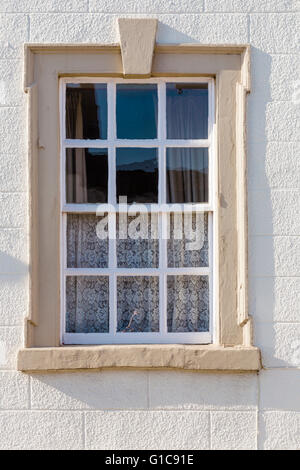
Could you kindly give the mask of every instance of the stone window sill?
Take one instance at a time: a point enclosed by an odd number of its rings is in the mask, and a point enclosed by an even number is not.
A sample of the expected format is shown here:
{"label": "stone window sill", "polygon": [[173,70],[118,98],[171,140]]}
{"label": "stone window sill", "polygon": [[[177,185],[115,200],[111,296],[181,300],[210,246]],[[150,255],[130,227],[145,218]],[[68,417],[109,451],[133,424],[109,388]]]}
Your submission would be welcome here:
{"label": "stone window sill", "polygon": [[260,349],[251,346],[227,347],[211,345],[171,345],[114,345],[92,346],[70,346],[20,349],[18,356],[18,369],[25,372],[34,371],[95,369],[112,368],[143,369],[176,369],[200,371],[257,371],[261,369]]}

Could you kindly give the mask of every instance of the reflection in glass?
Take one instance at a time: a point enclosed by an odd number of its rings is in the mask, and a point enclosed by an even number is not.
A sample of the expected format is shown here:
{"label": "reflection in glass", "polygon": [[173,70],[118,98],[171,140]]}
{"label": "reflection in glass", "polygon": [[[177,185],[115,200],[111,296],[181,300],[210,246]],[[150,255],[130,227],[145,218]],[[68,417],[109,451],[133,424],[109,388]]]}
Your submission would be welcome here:
{"label": "reflection in glass", "polygon": [[159,278],[155,276],[132,276],[128,277],[117,277],[117,331],[126,333],[129,332],[159,332]]}
{"label": "reflection in glass", "polygon": [[142,85],[138,84],[118,84],[116,97],[117,101],[116,105],[117,113],[117,139],[153,139],[157,137],[157,85],[151,84],[146,84]]}
{"label": "reflection in glass", "polygon": [[107,149],[97,149],[91,148],[87,149],[79,148],[70,148],[66,150],[66,199],[67,203],[103,203],[107,202],[108,161],[108,153]]}
{"label": "reflection in glass", "polygon": [[119,268],[157,268],[159,263],[158,221],[158,215],[155,213],[140,213],[135,216],[131,216],[126,214],[119,214],[117,217],[117,259]]}
{"label": "reflection in glass", "polygon": [[132,203],[136,202],[143,203],[153,203],[157,202],[158,192],[158,164],[157,149],[153,148],[117,148],[116,153],[117,191],[117,199],[118,201],[120,196],[127,196],[127,202]]}
{"label": "reflection in glass", "polygon": [[205,332],[209,331],[209,285],[207,276],[190,276],[184,275],[172,276],[167,276],[167,318],[168,332]]}
{"label": "reflection in glass", "polygon": [[69,276],[66,281],[66,333],[108,333],[109,329],[109,278],[105,276]]}
{"label": "reflection in glass", "polygon": [[166,190],[168,203],[201,203],[208,202],[208,148],[167,148],[167,179]]}
{"label": "reflection in glass", "polygon": [[67,214],[67,268],[104,268],[108,267],[108,238],[102,239],[97,236],[97,225],[100,221],[102,225],[107,225],[107,216],[102,216],[102,217],[91,214]]}
{"label": "reflection in glass", "polygon": [[170,229],[170,236],[167,242],[167,247],[168,251],[167,255],[168,259],[168,267],[176,268],[183,267],[208,267],[208,218],[207,213],[171,213],[169,221]]}
{"label": "reflection in glass", "polygon": [[204,83],[193,84],[191,83],[168,83],[166,87],[167,113],[167,139],[207,139],[208,135],[208,85]]}
{"label": "reflection in glass", "polygon": [[67,84],[66,91],[66,135],[67,139],[107,139],[107,84],[82,84]]}

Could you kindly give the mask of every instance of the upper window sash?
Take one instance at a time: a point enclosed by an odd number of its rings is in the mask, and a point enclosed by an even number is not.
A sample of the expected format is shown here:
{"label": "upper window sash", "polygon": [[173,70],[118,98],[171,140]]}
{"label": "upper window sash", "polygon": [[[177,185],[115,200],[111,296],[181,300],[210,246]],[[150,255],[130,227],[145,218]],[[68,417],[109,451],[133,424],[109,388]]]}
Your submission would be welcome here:
{"label": "upper window sash", "polygon": [[[107,148],[109,153],[108,164],[109,164],[108,201],[117,211],[119,208],[115,193],[115,149],[128,147],[151,148],[156,147],[158,151],[159,165],[159,197],[157,202],[158,206],[168,203],[165,196],[166,168],[166,148],[208,148],[208,166],[209,170],[208,179],[209,194],[207,202],[193,203],[193,209],[201,211],[205,210],[213,211],[215,204],[214,200],[215,162],[213,155],[214,143],[215,109],[214,100],[214,79],[194,77],[186,78],[165,77],[157,79],[136,80],[132,79],[83,77],[60,78],[61,84],[60,92],[61,114],[61,139],[62,165],[61,172],[62,178],[61,207],[64,212],[83,212],[94,211],[97,205],[83,204],[77,210],[74,204],[67,203],[65,197],[64,181],[65,177],[65,148]],[[166,100],[166,87],[167,83],[180,83],[184,84],[195,83],[207,84],[208,90],[208,130],[207,139],[167,139]],[[158,112],[157,139],[118,139],[116,128],[116,88],[118,84],[156,84],[158,97]],[[66,86],[72,84],[81,84],[90,83],[107,85],[107,139],[66,139]]]}

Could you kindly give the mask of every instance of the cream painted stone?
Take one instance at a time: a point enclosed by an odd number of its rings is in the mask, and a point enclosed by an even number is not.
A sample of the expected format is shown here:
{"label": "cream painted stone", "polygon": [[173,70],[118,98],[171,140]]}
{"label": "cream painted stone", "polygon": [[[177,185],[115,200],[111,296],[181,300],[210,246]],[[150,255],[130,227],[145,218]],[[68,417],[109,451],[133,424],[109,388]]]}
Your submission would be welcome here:
{"label": "cream painted stone", "polygon": [[13,192],[14,191],[22,191],[27,190],[27,158],[24,152],[15,152],[17,153],[6,154],[0,153],[0,192],[3,191]]}
{"label": "cream painted stone", "polygon": [[[250,143],[248,146],[248,180],[250,190],[257,189],[300,189],[300,161],[299,157],[300,151],[300,142],[268,142],[267,144],[261,143]],[[253,206],[249,200],[249,211],[250,213],[256,210],[256,206]]]}
{"label": "cream painted stone", "polygon": [[6,432],[1,432],[0,449],[19,450],[72,450],[83,449],[83,414],[74,412],[50,412],[44,411],[40,412],[34,411],[21,411],[17,412],[0,412],[0,428]]}
{"label": "cream painted stone", "polygon": [[205,11],[220,12],[220,11],[225,12],[277,12],[284,12],[296,10],[296,0],[247,0],[249,1],[241,0],[205,0]]}
{"label": "cream painted stone", "polygon": [[23,274],[27,273],[28,269],[28,253],[27,234],[25,229],[0,229],[0,274]]}
{"label": "cream painted stone", "polygon": [[43,0],[22,0],[20,3],[20,0],[1,0],[0,11],[3,12],[42,12],[46,13],[49,12],[83,12],[88,11],[88,0],[47,0],[46,2]]}
{"label": "cream painted stone", "polygon": [[260,424],[259,445],[259,449],[264,450],[300,450],[300,412],[287,412],[273,411],[271,412],[265,412],[260,415],[259,426]]}
{"label": "cream painted stone", "polygon": [[166,368],[171,369],[228,371],[257,371],[261,368],[260,351],[255,347],[220,347],[213,345],[152,344],[144,345],[133,344],[131,345],[111,345],[52,347],[32,347],[21,349],[18,354],[18,370],[29,371],[45,371],[83,369],[117,368],[146,369],[159,369]]}
{"label": "cream painted stone", "polygon": [[23,76],[22,72],[23,66],[22,61],[18,59],[14,60],[10,59],[11,60],[0,60],[0,106],[12,106],[25,104],[25,95],[23,91]]}
{"label": "cream painted stone", "polygon": [[0,58],[23,58],[23,43],[29,41],[28,28],[28,18],[26,14],[9,15],[0,14]]}
{"label": "cream painted stone", "polygon": [[26,226],[28,210],[27,205],[27,200],[28,196],[27,193],[0,193],[0,205],[1,209],[0,214],[0,228],[21,228]]}
{"label": "cream painted stone", "polygon": [[248,201],[251,208],[249,212],[249,230],[252,235],[300,235],[300,189],[298,190],[272,190],[271,192],[267,190],[259,191],[250,191]]}
{"label": "cream painted stone", "polygon": [[139,19],[119,18],[118,22],[123,68],[124,77],[137,76],[151,77],[152,63],[155,44],[157,27],[157,19]]}
{"label": "cream painted stone", "polygon": [[300,277],[292,278],[285,278],[281,277],[275,278],[271,277],[269,278],[250,278],[249,282],[250,286],[250,293],[249,297],[250,303],[250,311],[254,318],[254,321],[265,322],[299,322],[300,316],[299,310],[300,300]]}
{"label": "cream painted stone", "polygon": [[298,21],[299,17],[294,13],[282,13],[280,14],[253,14],[250,18],[250,41],[254,48],[255,47],[271,53],[290,53],[294,52],[297,53],[297,42],[295,39],[295,33],[298,29],[299,25]]}
{"label": "cream painted stone", "polygon": [[211,412],[211,445],[213,450],[256,450],[256,412],[238,412],[228,411],[226,412]]}
{"label": "cream painted stone", "polygon": [[254,341],[257,346],[261,348],[262,354],[262,362],[264,367],[283,367],[300,368],[300,323],[277,323],[273,324],[269,323],[257,323],[255,325],[255,332]]}
{"label": "cream painted stone", "polygon": [[[238,177],[239,200],[243,201],[245,189],[243,163],[235,175],[235,154],[232,143],[236,135],[236,102],[239,110],[239,126],[242,132],[244,119],[242,113],[246,96],[244,87],[248,86],[249,50],[246,46],[212,47],[199,48],[180,46],[178,50],[191,54],[189,58],[193,60],[193,53],[204,53],[207,60],[207,52],[244,53],[241,72],[245,83],[238,86],[238,98],[236,93],[240,77],[239,72],[230,70],[221,71],[218,82],[218,120],[220,124],[219,134],[226,162],[220,165],[220,191],[226,203],[220,208],[219,225],[219,237],[222,248],[220,252],[220,285],[219,294],[223,319],[220,330],[220,343],[230,347],[196,347],[142,348],[73,348],[24,350],[20,352],[19,367],[23,370],[54,370],[111,367],[133,367],[152,368],[170,367],[194,370],[258,370],[260,366],[259,351],[252,348],[229,348],[234,345],[252,344],[250,337],[244,341],[242,328],[247,321],[246,282],[246,252],[244,248],[244,235],[245,215],[241,203],[239,207],[238,218],[234,208],[236,204],[234,186]],[[32,285],[32,307],[28,324],[26,346],[60,346],[60,337],[58,328],[60,313],[60,303],[58,286],[59,261],[56,255],[59,251],[59,199],[54,197],[58,183],[59,161],[53,157],[57,150],[54,144],[58,139],[56,121],[58,111],[56,74],[57,70],[86,73],[86,68],[92,70],[98,59],[95,46],[81,46],[78,51],[75,45],[68,46],[30,45],[26,47],[26,83],[29,94],[30,110],[34,108],[39,95],[39,111],[38,130],[36,126],[37,119],[34,112],[30,112],[30,126],[31,162],[38,162],[37,176],[32,171],[32,224],[31,243]],[[110,73],[119,55],[119,46],[102,47],[101,52],[109,50],[112,54],[102,54],[98,67],[103,66],[104,73]],[[239,301],[239,325],[236,316],[236,297],[237,281],[241,294],[245,299],[244,306]],[[33,149],[38,133],[43,146],[38,159]],[[40,81],[33,62],[34,56],[39,70],[44,72]],[[236,216],[240,222],[239,238],[234,228]],[[156,50],[161,52],[170,51],[170,47],[159,46]],[[241,142],[238,161],[243,161],[243,146]],[[231,243],[223,244],[223,234],[227,236]],[[66,51],[72,51],[72,62]],[[30,319],[35,325],[34,334]],[[240,249],[237,257],[237,241]],[[89,67],[84,59],[89,58]],[[33,75],[36,81],[32,86]],[[238,277],[233,275],[237,269]],[[36,210],[36,201],[40,202]],[[47,119],[42,118],[47,112]],[[52,283],[46,282],[51,277]],[[47,51],[54,54],[43,54]],[[35,223],[37,216],[39,225]]]}
{"label": "cream painted stone", "polygon": [[125,2],[121,2],[118,0],[90,0],[89,3],[90,12],[122,13],[129,14],[131,13],[136,14],[166,13],[188,13],[203,12],[203,5],[201,1],[197,0],[175,0],[163,2],[160,0],[126,0]]}
{"label": "cream painted stone", "polygon": [[26,118],[25,109],[18,107],[12,108],[4,107],[0,108],[0,134],[1,138],[0,143],[0,154],[7,153],[13,154],[14,153],[23,153],[26,146],[26,136],[25,138],[26,126],[25,127]]}
{"label": "cream painted stone", "polygon": [[165,450],[172,449],[177,450],[193,449],[202,450],[209,449],[209,412],[195,412],[139,411],[132,412],[124,411],[114,412],[86,412],[85,418],[86,424],[86,449],[130,450],[134,449],[145,450]]}
{"label": "cream painted stone", "polygon": [[23,326],[24,322],[24,319],[28,312],[28,277],[21,275],[0,275],[0,326]]}
{"label": "cream painted stone", "polygon": [[300,271],[300,239],[296,236],[289,236],[285,237],[279,236],[275,237],[267,236],[253,236],[249,238],[249,270],[250,276],[257,276],[261,277],[272,276],[285,276],[289,277],[298,276]]}
{"label": "cream painted stone", "polygon": [[23,341],[23,327],[0,327],[0,370],[9,370],[11,369],[16,370],[17,351],[22,347]]}
{"label": "cream painted stone", "polygon": [[130,409],[147,408],[148,393],[147,382],[147,372],[143,371],[117,371],[110,370],[106,371],[82,372],[52,374],[54,373],[42,374],[33,374],[31,377],[31,397],[32,409],[78,409],[96,409],[100,410],[111,409]]}
{"label": "cream painted stone", "polygon": [[[8,410],[29,409],[29,377],[24,374],[18,372],[12,371],[2,371],[0,374],[0,409],[4,410]],[[1,430],[1,440],[2,438],[3,430]]]}
{"label": "cream painted stone", "polygon": [[[300,393],[300,368],[296,370],[284,369],[276,370],[262,370],[259,376],[260,386],[260,410],[271,411],[269,410],[288,411],[296,411],[300,412],[300,401],[299,397]],[[300,356],[300,342],[299,344],[299,358]]]}
{"label": "cream painted stone", "polygon": [[182,409],[191,410],[197,409],[206,410],[230,409],[237,410],[249,410],[254,409],[257,405],[257,387],[258,383],[256,374],[222,374],[185,372],[165,371],[149,371],[149,407],[152,409],[174,409],[178,410]]}

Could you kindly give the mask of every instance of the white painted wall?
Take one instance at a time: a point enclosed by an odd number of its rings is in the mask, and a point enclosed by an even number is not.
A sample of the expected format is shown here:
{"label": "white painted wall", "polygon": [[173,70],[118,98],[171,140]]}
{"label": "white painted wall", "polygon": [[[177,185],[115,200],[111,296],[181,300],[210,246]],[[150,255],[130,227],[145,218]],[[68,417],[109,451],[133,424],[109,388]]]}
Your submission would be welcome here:
{"label": "white painted wall", "polygon": [[[297,0],[0,0],[0,320],[0,448],[59,448],[220,449],[300,449],[300,187],[299,120],[300,86],[296,35],[297,27]],[[29,42],[117,42],[116,18],[122,15],[159,17],[158,42],[251,43],[253,84],[248,113],[249,167],[250,310],[255,320],[255,344],[262,348],[264,369],[259,375],[202,374],[197,373],[141,371],[125,372],[115,371],[53,374],[28,376],[15,371],[17,349],[22,345],[23,319],[28,307],[28,227],[26,139],[26,97],[22,91],[22,43]]]}

